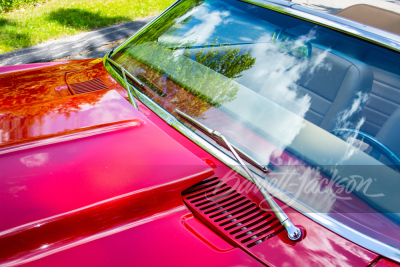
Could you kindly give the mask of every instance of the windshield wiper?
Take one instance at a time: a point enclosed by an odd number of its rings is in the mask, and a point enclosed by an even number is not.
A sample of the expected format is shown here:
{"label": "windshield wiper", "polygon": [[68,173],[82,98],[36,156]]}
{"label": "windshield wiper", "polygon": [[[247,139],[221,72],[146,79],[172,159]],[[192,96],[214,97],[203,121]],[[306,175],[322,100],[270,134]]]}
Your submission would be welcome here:
{"label": "windshield wiper", "polygon": [[266,189],[261,183],[253,174],[247,167],[244,163],[241,157],[235,152],[239,149],[233,147],[233,145],[220,133],[207,127],[188,115],[182,112],[175,108],[175,112],[188,121],[193,125],[198,128],[207,133],[214,139],[222,140],[237,160],[249,177],[251,181],[255,184],[262,194],[281,223],[285,228],[287,230],[288,238],[293,241],[296,241],[300,239],[302,235],[302,233],[300,229],[294,225],[286,214],[274,200]]}
{"label": "windshield wiper", "polygon": [[272,43],[270,42],[245,42],[241,43],[232,43],[234,44],[229,43],[213,44],[207,45],[189,46],[180,46],[172,47],[164,46],[168,49],[174,50],[187,49],[195,49],[210,48],[214,48],[225,47],[243,45],[252,45],[264,43]]}
{"label": "windshield wiper", "polygon": [[126,76],[130,77],[133,81],[137,83],[140,87],[144,87],[143,83],[137,78],[131,74],[124,68],[119,64],[114,61],[107,55],[106,58],[106,60],[119,69],[122,73],[123,78],[125,83],[126,89],[128,93],[128,97],[131,104],[137,109],[138,109],[137,102],[136,104],[135,97],[138,98],[134,89],[133,92],[129,83]]}
{"label": "windshield wiper", "polygon": [[[213,130],[204,125],[178,109],[173,110],[179,115],[188,121],[194,126],[199,129],[210,137],[214,139],[219,145],[221,145],[221,141],[223,146],[227,146],[225,142],[219,136],[213,135]],[[231,144],[231,145],[241,156],[241,158],[243,158],[254,166],[267,173],[268,169],[265,165],[264,166],[254,159],[248,155],[243,151],[235,146],[235,145]]]}

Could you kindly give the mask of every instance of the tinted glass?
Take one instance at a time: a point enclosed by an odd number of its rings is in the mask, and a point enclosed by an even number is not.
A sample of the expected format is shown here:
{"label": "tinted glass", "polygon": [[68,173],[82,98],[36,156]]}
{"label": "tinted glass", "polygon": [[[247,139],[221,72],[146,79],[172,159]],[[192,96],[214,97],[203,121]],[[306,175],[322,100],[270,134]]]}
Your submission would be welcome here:
{"label": "tinted glass", "polygon": [[[138,35],[112,57],[146,85],[139,89],[172,114],[181,119],[174,110],[179,109],[207,126],[224,134],[233,144],[264,165],[272,170],[263,176],[297,200],[309,206],[316,212],[325,213],[329,216],[372,237],[400,248],[400,234],[397,230],[400,218],[399,190],[400,140],[399,136],[400,122],[400,59],[398,53],[341,33],[268,9],[233,0],[215,1],[186,0],[179,3],[144,31]],[[282,195],[282,199],[292,206],[293,200]]]}

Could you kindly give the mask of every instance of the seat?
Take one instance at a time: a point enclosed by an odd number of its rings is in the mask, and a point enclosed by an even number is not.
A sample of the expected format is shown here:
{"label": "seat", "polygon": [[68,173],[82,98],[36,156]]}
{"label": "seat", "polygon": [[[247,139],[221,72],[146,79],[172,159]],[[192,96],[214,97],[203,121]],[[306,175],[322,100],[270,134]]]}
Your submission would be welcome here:
{"label": "seat", "polygon": [[[400,107],[400,72],[398,66],[398,61],[400,57],[394,57],[392,53],[388,53],[383,51],[372,49],[367,55],[364,60],[365,63],[370,65],[374,74],[374,79],[371,93],[366,105],[366,106],[361,115],[367,119],[361,128],[362,131],[371,135],[376,136],[386,122],[393,113],[395,111]],[[397,70],[397,73],[392,72]]]}
{"label": "seat", "polygon": [[[317,44],[312,44],[312,53],[308,64],[310,67],[302,73],[300,79],[296,82],[298,91],[303,95],[308,94],[311,98],[311,104],[310,108],[306,114],[305,119],[326,130],[331,131],[335,129],[338,123],[339,117],[345,110],[350,108],[358,93],[369,94],[371,90],[374,77],[372,70],[368,65],[358,60],[345,55],[339,52]],[[349,123],[354,123],[359,117],[362,106],[349,117]]]}
{"label": "seat", "polygon": [[396,156],[400,158],[400,140],[399,136],[400,130],[400,108],[397,108],[397,109],[389,118],[384,124],[380,130],[377,134],[375,138],[389,148]]}

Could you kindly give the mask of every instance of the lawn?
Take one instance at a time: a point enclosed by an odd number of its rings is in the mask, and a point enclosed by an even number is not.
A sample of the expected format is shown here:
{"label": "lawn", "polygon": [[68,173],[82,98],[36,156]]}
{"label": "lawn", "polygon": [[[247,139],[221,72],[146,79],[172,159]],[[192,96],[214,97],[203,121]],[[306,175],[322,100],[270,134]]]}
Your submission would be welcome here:
{"label": "lawn", "polygon": [[0,54],[22,48],[42,43],[48,40],[52,40],[121,23],[157,14],[168,7],[175,0],[67,0],[49,0],[44,3],[26,6],[12,12],[0,14]]}

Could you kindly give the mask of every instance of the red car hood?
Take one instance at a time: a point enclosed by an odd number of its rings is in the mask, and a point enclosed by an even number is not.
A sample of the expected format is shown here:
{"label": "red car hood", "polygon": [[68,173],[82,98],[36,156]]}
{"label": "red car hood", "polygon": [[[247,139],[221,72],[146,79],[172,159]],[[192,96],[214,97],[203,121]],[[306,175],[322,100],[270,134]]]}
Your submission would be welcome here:
{"label": "red car hood", "polygon": [[[295,222],[308,228],[306,238],[298,243],[288,241],[284,231],[272,239],[259,245],[249,254],[219,236],[194,217],[191,211],[184,205],[181,194],[183,190],[206,178],[225,175],[230,169],[174,130],[143,105],[139,104],[140,112],[131,106],[126,99],[126,92],[105,70],[100,60],[86,60],[67,63],[56,63],[44,66],[30,65],[21,67],[23,71],[12,68],[0,68],[0,102],[0,168],[0,266],[9,266],[22,264],[46,266],[75,265],[133,265],[250,266],[266,264],[277,266],[328,265],[367,265],[379,256],[346,240],[293,211],[291,216]],[[99,77],[108,89],[64,98],[63,93],[70,93],[70,84],[91,80]],[[261,195],[254,195],[252,199],[262,199]]]}
{"label": "red car hood", "polygon": [[[213,169],[163,132],[141,113],[134,108],[117,91],[112,89],[64,98],[59,98],[54,92],[55,87],[65,86],[64,71],[76,68],[89,63],[85,61],[69,65],[26,70],[25,73],[13,72],[3,75],[2,80],[6,86],[2,87],[3,104],[0,110],[1,136],[0,148],[1,181],[0,201],[2,205],[0,212],[0,235],[1,259],[6,262],[34,252],[36,244],[43,242],[43,235],[51,235],[54,243],[66,238],[86,236],[82,232],[63,234],[57,237],[55,233],[35,232],[35,239],[30,242],[10,242],[10,240],[25,239],[27,234],[32,235],[32,229],[47,228],[36,226],[64,220],[71,214],[86,212],[94,207],[109,206],[124,202],[131,210],[129,214],[112,213],[104,216],[118,216],[122,218],[89,226],[91,233],[123,223],[135,220],[182,205],[180,198],[180,192],[195,183],[208,177],[213,174]],[[36,76],[43,80],[25,85],[21,81]],[[133,196],[136,200],[146,197],[143,201],[128,202]]]}

